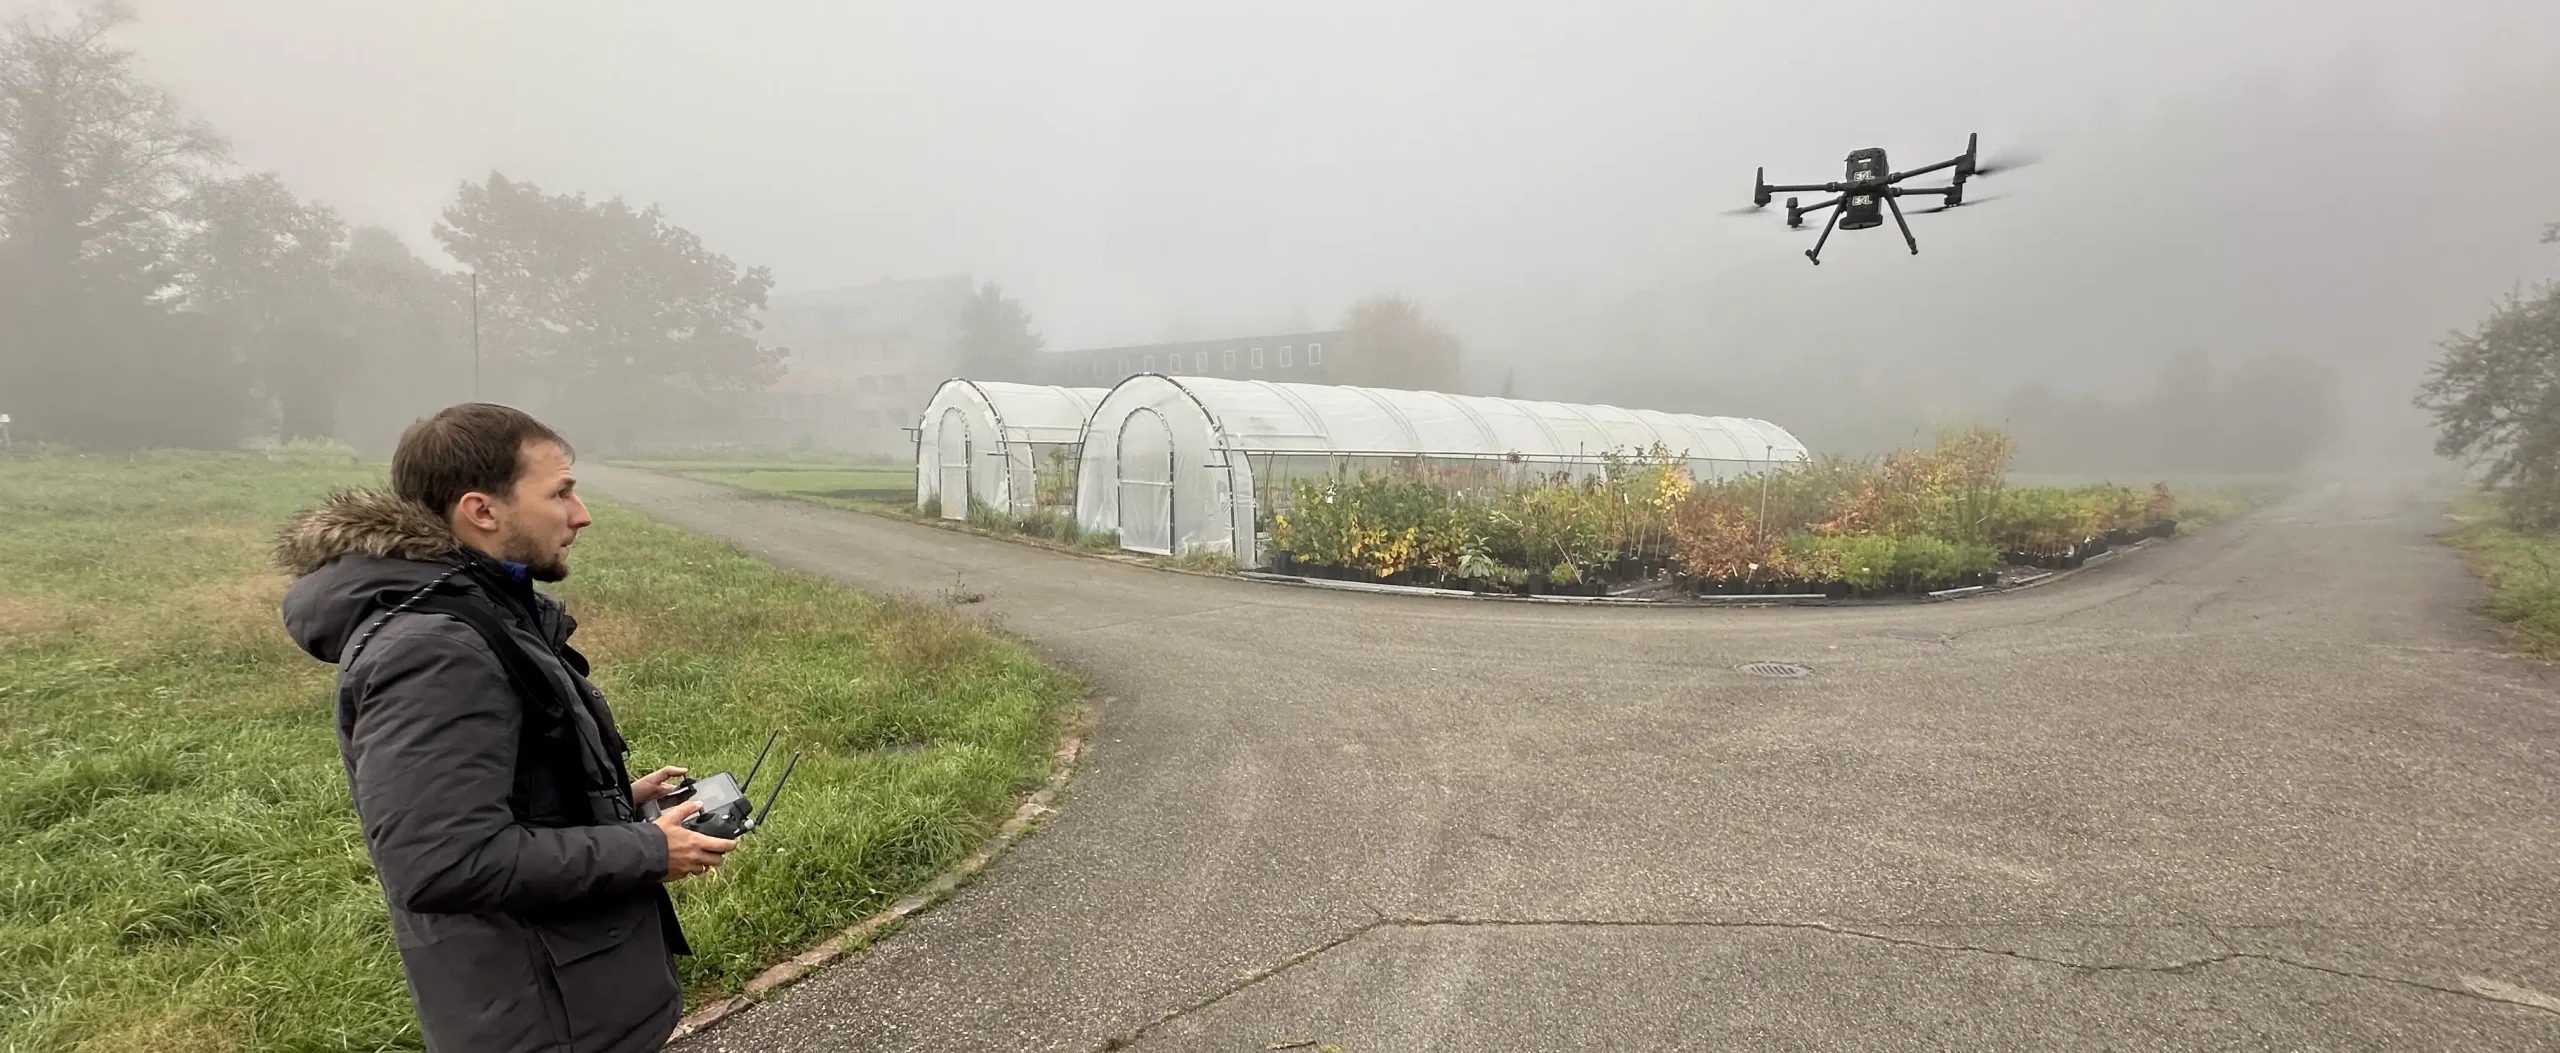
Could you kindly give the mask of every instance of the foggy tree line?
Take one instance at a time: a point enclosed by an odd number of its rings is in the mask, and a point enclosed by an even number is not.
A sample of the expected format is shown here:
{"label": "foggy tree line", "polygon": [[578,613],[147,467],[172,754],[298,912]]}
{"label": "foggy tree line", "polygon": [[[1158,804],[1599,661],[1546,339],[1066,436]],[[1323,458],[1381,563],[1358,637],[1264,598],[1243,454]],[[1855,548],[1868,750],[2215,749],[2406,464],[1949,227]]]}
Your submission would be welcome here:
{"label": "foggy tree line", "polygon": [[753,340],[754,318],[772,284],[763,268],[740,268],[652,209],[546,191],[498,174],[461,186],[433,235],[465,271],[436,269],[387,229],[351,226],[329,208],[298,198],[276,174],[238,172],[221,134],[136,73],[132,54],[107,39],[131,14],[112,0],[65,11],[41,7],[0,26],[0,413],[12,414],[17,437],[87,445],[229,447],[250,436],[341,438],[378,448],[416,415],[474,395],[526,405],[598,438],[624,442],[635,424],[735,413],[738,395],[763,387],[778,369],[780,353]]}
{"label": "foggy tree line", "polygon": [[[132,14],[113,0],[38,9],[0,25],[0,412],[14,416],[16,437],[96,447],[230,447],[249,437],[334,438],[379,451],[416,415],[475,397],[522,405],[607,448],[625,448],[650,431],[734,435],[748,397],[777,377],[785,353],[754,338],[773,280],[764,267],[740,267],[652,208],[552,191],[495,172],[460,187],[432,234],[461,270],[440,270],[387,229],[351,225],[328,207],[300,198],[276,173],[239,171],[221,134],[137,72],[133,55],[109,38]],[[1380,295],[1352,307],[1343,324],[1360,335],[1354,383],[1458,390],[1460,344],[1412,300]],[[965,376],[1041,381],[1043,340],[1022,303],[987,283],[963,306],[958,353]]]}

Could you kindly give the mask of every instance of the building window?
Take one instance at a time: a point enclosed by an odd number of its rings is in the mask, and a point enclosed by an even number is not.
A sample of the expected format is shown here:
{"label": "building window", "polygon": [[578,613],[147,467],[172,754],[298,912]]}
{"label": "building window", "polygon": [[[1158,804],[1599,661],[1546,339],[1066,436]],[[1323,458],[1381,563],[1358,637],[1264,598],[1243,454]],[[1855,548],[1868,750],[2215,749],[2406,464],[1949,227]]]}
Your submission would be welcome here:
{"label": "building window", "polygon": [[1150,354],[1143,357],[1143,367],[1145,372],[1154,372],[1157,368],[1157,359],[1155,355]]}
{"label": "building window", "polygon": [[1098,381],[1102,376],[1102,364],[1100,360],[1096,359],[1089,362],[1092,378]]}
{"label": "building window", "polygon": [[1251,368],[1258,370],[1265,367],[1264,348],[1255,347],[1250,350]]}
{"label": "building window", "polygon": [[1193,372],[1198,373],[1206,373],[1207,354],[1205,351],[1194,351],[1193,356]]}
{"label": "building window", "polygon": [[1306,346],[1306,361],[1309,366],[1321,365],[1322,343],[1311,343]]}
{"label": "building window", "polygon": [[1231,374],[1237,370],[1238,354],[1237,349],[1228,349],[1223,352],[1223,372]]}
{"label": "building window", "polygon": [[1283,345],[1279,348],[1278,363],[1281,368],[1290,368],[1293,363],[1293,345]]}
{"label": "building window", "polygon": [[1133,359],[1125,355],[1121,358],[1119,371],[1124,377],[1135,372],[1132,366]]}

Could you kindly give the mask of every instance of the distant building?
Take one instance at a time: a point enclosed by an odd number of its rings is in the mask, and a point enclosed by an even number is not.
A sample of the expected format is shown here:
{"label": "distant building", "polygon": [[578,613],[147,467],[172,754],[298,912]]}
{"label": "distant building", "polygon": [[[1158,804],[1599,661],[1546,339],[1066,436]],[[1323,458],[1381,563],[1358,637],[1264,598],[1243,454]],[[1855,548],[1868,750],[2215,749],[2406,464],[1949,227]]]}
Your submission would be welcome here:
{"label": "distant building", "polygon": [[811,444],[828,449],[912,457],[912,439],[905,430],[944,380],[959,375],[962,313],[975,288],[969,275],[953,275],[771,296],[759,338],[768,345],[786,347],[785,371],[760,401],[754,426],[758,441],[780,445]]}
{"label": "distant building", "polygon": [[1344,329],[1231,339],[1049,352],[1043,352],[1048,383],[1077,387],[1109,387],[1130,376],[1146,373],[1333,384],[1357,383],[1358,352],[1352,334]]}

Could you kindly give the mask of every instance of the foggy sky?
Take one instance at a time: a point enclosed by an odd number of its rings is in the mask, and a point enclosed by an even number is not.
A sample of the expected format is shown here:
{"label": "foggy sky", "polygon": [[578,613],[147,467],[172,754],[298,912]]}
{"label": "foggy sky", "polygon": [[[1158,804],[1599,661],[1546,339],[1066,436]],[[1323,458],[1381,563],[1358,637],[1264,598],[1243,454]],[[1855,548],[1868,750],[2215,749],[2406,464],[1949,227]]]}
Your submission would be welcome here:
{"label": "foggy sky", "polygon": [[[2533,244],[2542,222],[2560,218],[2560,19],[2547,0],[2381,3],[2184,0],[2150,3],[1553,4],[1511,14],[1470,3],[864,3],[764,0],[141,0],[127,39],[155,76],[232,138],[237,158],[360,222],[387,225],[440,263],[427,229],[458,183],[496,169],[547,188],[652,202],[739,262],[770,265],[781,291],[966,271],[1022,297],[1055,348],[1331,325],[1355,297],[1384,290],[1418,295],[1466,339],[1483,387],[1511,366],[1549,398],[1613,394],[1679,372],[1712,403],[1714,370],[1869,372],[1876,383],[1973,385],[2026,371],[2102,385],[2126,362],[2190,347],[2330,353],[2405,371],[2448,326],[2467,324],[2511,281],[2560,273],[2560,248]],[[1883,145],[1900,168],[1951,155],[1978,130],[1987,153],[2032,148],[2047,162],[1968,188],[2008,199],[1912,222],[1923,254],[1909,257],[1891,227],[1835,236],[1818,271],[1775,213],[1734,219],[1759,164],[1777,181],[1833,180],[1848,149]],[[2416,129],[2427,154],[2402,155],[2388,138]]]}

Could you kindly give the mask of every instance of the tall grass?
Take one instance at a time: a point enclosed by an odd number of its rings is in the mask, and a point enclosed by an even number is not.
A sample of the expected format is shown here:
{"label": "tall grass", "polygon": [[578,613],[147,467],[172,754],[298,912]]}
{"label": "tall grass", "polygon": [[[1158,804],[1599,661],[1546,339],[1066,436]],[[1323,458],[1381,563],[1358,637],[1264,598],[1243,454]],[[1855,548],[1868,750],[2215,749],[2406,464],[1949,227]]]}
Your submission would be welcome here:
{"label": "tall grass", "polygon": [[[267,568],[268,536],[287,514],[340,485],[379,483],[380,467],[242,455],[167,454],[106,458],[54,456],[0,460],[0,760],[18,783],[0,802],[0,1050],[359,1050],[417,1048],[418,1040],[389,938],[383,903],[349,805],[331,726],[332,670],[291,646],[277,616],[286,578]],[[880,907],[964,856],[1010,811],[1016,794],[1044,778],[1060,712],[1082,685],[943,611],[864,597],[607,506],[573,552],[573,578],[558,590],[583,624],[578,636],[634,745],[634,770],[675,762],[703,773],[746,765],[769,727],[806,754],[774,819],[714,876],[674,887],[695,954],[680,966],[693,1001],[733,991],[757,971]]]}
{"label": "tall grass", "polygon": [[2462,502],[2456,513],[2467,522],[2451,536],[2465,550],[2474,569],[2491,589],[2485,612],[2513,627],[2517,647],[2542,658],[2560,658],[2560,534],[2521,531],[2510,525],[2488,500]]}

